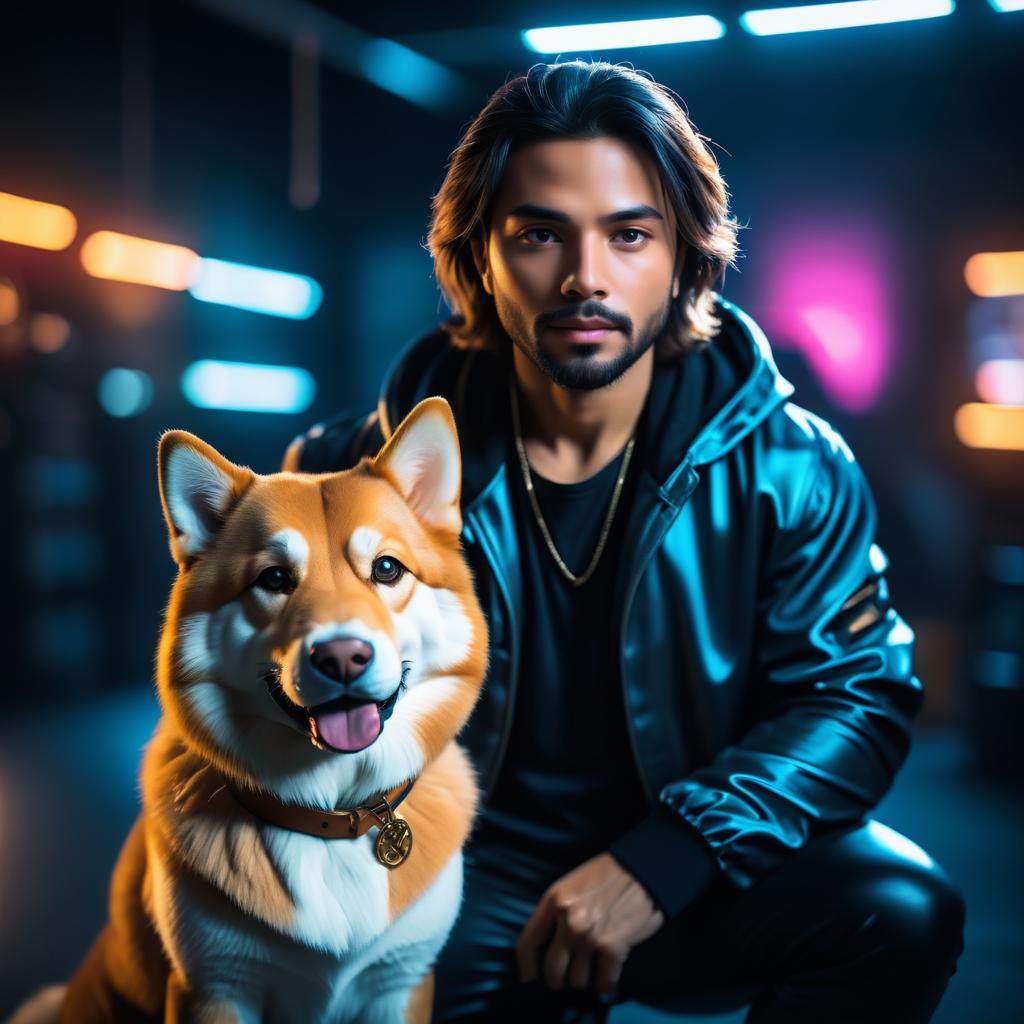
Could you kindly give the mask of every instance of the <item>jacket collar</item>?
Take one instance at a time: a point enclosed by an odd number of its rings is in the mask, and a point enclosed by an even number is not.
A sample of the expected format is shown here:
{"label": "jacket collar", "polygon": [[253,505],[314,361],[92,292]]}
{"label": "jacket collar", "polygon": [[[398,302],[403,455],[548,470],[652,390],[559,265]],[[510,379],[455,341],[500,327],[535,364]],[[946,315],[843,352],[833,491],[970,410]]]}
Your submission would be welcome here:
{"label": "jacket collar", "polygon": [[[718,313],[723,327],[712,343],[702,351],[656,367],[641,427],[639,452],[652,479],[667,490],[691,467],[707,464],[726,454],[793,393],[795,387],[778,372],[767,338],[756,323],[736,306],[720,297]],[[462,504],[468,507],[492,482],[505,463],[511,431],[507,386],[511,360],[482,351],[457,349],[442,328],[414,340],[399,354],[385,377],[378,405],[382,430],[386,438],[418,401],[435,394],[445,397],[452,406],[462,449],[463,473]],[[699,404],[700,415],[692,416],[694,404]]]}

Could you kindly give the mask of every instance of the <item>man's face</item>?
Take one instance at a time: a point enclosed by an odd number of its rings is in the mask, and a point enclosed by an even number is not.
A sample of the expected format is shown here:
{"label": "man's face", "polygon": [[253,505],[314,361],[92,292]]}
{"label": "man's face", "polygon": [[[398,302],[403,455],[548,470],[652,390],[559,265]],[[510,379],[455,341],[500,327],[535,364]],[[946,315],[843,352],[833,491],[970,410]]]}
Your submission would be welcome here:
{"label": "man's face", "polygon": [[616,138],[604,137],[587,140],[552,140],[525,145],[511,156],[493,210],[486,251],[473,250],[485,289],[493,296],[500,322],[516,346],[551,380],[567,389],[591,390],[611,385],[651,347],[666,326],[671,300],[678,295],[676,228],[655,163],[645,153]]}

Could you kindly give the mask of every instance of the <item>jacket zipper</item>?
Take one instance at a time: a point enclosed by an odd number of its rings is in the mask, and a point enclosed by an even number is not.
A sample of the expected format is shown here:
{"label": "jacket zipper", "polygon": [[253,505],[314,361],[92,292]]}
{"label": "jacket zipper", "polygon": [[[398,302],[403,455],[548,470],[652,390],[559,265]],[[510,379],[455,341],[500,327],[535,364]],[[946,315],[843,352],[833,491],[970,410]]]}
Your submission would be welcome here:
{"label": "jacket zipper", "polygon": [[[651,554],[641,559],[626,591],[620,628],[619,650],[620,670],[620,683],[628,737],[635,768],[649,804],[652,809],[656,807],[660,801],[660,795],[656,798],[651,789],[640,759],[628,698],[625,658],[626,634],[630,610],[639,582],[656,548],[656,544],[651,550]],[[688,468],[694,475],[681,495],[678,503],[672,502],[677,514],[681,511],[682,506],[692,493],[700,479],[699,475],[689,465]]]}

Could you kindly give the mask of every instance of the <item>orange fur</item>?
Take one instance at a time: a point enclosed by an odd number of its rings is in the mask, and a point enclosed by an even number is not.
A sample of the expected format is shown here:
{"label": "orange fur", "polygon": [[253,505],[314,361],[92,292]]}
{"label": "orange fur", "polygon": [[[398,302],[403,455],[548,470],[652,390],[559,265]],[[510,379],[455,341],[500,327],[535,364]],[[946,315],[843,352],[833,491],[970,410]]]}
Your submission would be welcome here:
{"label": "orange fur", "polygon": [[[268,640],[278,662],[302,640],[313,624],[357,620],[397,642],[394,616],[407,609],[413,590],[390,596],[366,579],[366,567],[349,554],[347,542],[357,528],[370,526],[381,535],[380,549],[403,563],[417,581],[453,594],[467,620],[471,640],[462,663],[445,669],[446,697],[410,727],[426,766],[399,810],[413,831],[413,850],[407,861],[389,872],[387,919],[393,922],[424,893],[468,837],[478,796],[469,761],[453,739],[472,711],[487,665],[487,631],[459,545],[458,501],[435,513],[414,512],[402,476],[392,465],[396,439],[423,411],[438,415],[438,400],[429,400],[412,413],[378,457],[343,473],[311,475],[285,472],[263,477],[230,463],[199,439],[180,433],[164,436],[160,454],[161,496],[180,573],[171,593],[157,656],[158,688],[164,715],[145,756],[142,777],[143,810],[124,846],[111,881],[110,920],[70,984],[61,1019],[77,1024],[108,1019],[190,1019],[220,1024],[238,1019],[231,1005],[191,991],[173,951],[166,950],[159,935],[173,909],[160,904],[159,878],[194,875],[215,887],[244,912],[286,934],[297,922],[296,902],[265,843],[265,826],[239,807],[228,785],[261,786],[258,771],[222,745],[194,701],[184,699],[190,688],[208,679],[183,640],[182,623],[235,602],[249,627]],[[222,523],[205,549],[190,548],[189,531],[176,522],[165,490],[169,459],[176,446],[188,446],[230,481]],[[279,607],[252,593],[252,582],[267,565],[268,538],[288,529],[299,531],[308,547],[308,562],[298,587]],[[407,1018],[428,1021],[433,989],[431,975],[415,991]],[[296,734],[296,748],[310,765],[324,756]],[[452,432],[451,412],[441,403]],[[416,685],[430,687],[431,677]]]}

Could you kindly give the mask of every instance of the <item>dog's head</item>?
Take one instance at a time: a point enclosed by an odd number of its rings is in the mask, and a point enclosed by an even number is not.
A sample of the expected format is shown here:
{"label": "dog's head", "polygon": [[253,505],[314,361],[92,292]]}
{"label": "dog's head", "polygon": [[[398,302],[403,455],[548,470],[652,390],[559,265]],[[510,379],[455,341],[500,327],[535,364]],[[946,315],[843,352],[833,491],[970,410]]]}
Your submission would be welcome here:
{"label": "dog's head", "polygon": [[427,399],[409,414],[377,456],[348,471],[315,475],[284,473],[262,476],[235,465],[190,433],[171,431],[161,438],[158,460],[161,498],[180,572],[173,589],[158,658],[158,679],[162,704],[190,745],[226,772],[289,799],[332,803],[362,799],[413,777],[457,734],[476,701],[486,665],[486,628],[460,548],[460,454],[451,411],[443,399]]}

